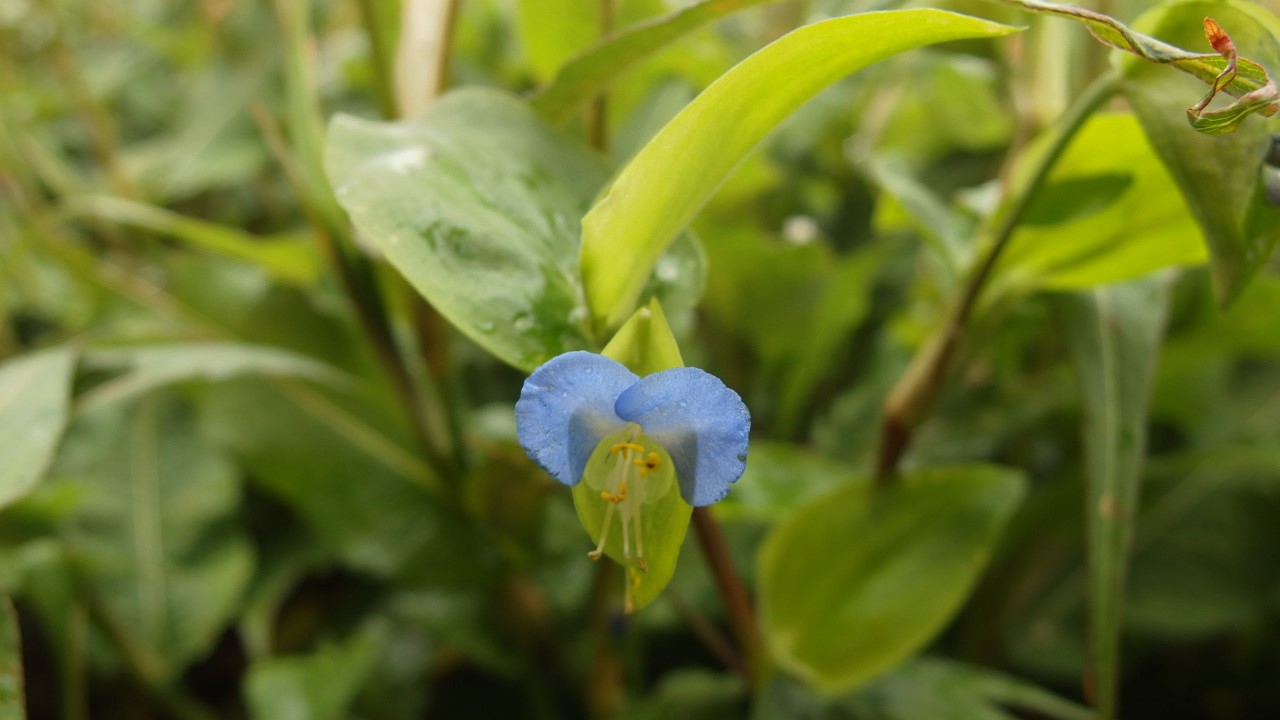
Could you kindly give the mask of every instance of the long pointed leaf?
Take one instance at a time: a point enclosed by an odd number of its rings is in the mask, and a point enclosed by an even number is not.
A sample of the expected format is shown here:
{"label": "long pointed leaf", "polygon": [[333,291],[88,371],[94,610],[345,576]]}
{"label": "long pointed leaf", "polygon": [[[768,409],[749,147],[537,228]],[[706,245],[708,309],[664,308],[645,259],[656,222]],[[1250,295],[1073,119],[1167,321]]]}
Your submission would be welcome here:
{"label": "long pointed leaf", "polygon": [[1101,287],[1085,293],[1055,297],[1080,389],[1084,416],[1084,447],[1087,484],[1086,503],[1088,545],[1091,670],[1095,704],[1102,720],[1114,718],[1118,700],[1119,642],[1124,586],[1145,445],[1145,428],[1150,388],[1161,341],[1168,296],[1168,281],[1160,275],[1133,282]]}
{"label": "long pointed leaf", "polygon": [[189,245],[226,257],[249,262],[264,268],[280,279],[300,283],[311,283],[319,274],[319,259],[311,243],[304,238],[260,238],[236,228],[185,216],[160,207],[109,196],[86,196],[71,201],[67,209],[74,214],[85,215],[144,229],[171,237]]}
{"label": "long pointed leaf", "polygon": [[581,54],[562,67],[550,84],[538,92],[530,101],[531,106],[551,123],[562,123],[624,72],[663,47],[707,23],[738,10],[780,0],[704,0],[673,13],[627,29]]}
{"label": "long pointed leaf", "polygon": [[787,116],[826,87],[868,65],[902,51],[943,41],[998,36],[1014,32],[1011,27],[931,8],[862,14],[825,21],[798,29],[752,55],[719,78],[657,134],[616,178],[609,191],[584,218],[581,264],[587,300],[597,324],[615,327],[629,316],[658,257],[748,153]]}

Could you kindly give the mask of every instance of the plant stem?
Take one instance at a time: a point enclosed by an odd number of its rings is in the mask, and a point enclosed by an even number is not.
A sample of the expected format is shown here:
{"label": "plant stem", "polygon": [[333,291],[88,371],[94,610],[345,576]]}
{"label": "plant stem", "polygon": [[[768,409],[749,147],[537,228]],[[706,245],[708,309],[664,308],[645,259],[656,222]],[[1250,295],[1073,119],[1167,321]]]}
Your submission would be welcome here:
{"label": "plant stem", "polygon": [[1045,151],[1038,158],[1028,179],[1015,189],[1004,210],[992,216],[997,225],[988,234],[985,255],[973,271],[946,320],[922,347],[887,397],[884,404],[880,443],[875,470],[876,481],[883,485],[896,475],[899,463],[909,446],[914,431],[940,393],[956,350],[966,333],[971,317],[981,295],[1028,207],[1056,162],[1086,120],[1117,92],[1120,72],[1112,70],[1098,77],[1071,106],[1061,120]]}
{"label": "plant stem", "polygon": [[[585,116],[586,134],[588,143],[593,147],[603,152],[608,150],[607,94],[602,92],[589,105]],[[615,29],[617,9],[615,4],[616,0],[600,0],[599,7],[599,30],[601,43],[610,37]]]}
{"label": "plant stem", "polygon": [[706,507],[698,507],[693,510],[693,523],[704,557],[711,572],[744,660],[747,685],[753,692],[759,679],[760,641],[753,609],[745,585],[731,559],[720,526]]}
{"label": "plant stem", "polygon": [[595,572],[591,588],[587,619],[591,638],[590,653],[591,659],[584,685],[588,717],[594,720],[603,720],[616,714],[622,699],[622,664],[610,631],[611,602],[613,591],[617,587],[618,567],[611,561],[595,563]]}
{"label": "plant stem", "polygon": [[380,0],[359,0],[362,22],[369,43],[370,57],[373,73],[374,87],[380,113],[386,119],[391,119],[399,116],[396,99],[393,76],[394,70],[393,62],[384,31],[383,9],[386,4]]}

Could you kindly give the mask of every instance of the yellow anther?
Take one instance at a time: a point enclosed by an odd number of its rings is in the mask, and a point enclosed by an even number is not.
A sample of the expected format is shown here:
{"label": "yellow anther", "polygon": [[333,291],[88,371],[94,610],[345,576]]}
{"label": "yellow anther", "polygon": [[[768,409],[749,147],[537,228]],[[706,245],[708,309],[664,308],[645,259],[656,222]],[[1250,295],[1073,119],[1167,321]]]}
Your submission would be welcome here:
{"label": "yellow anther", "polygon": [[627,485],[626,481],[621,481],[618,493],[613,493],[606,491],[600,491],[600,498],[615,505],[626,499],[627,495]]}
{"label": "yellow anther", "polygon": [[627,442],[622,442],[611,445],[610,450],[610,454],[625,449],[630,450],[642,453],[646,450],[643,446],[635,443]]}
{"label": "yellow anther", "polygon": [[646,477],[648,473],[658,468],[661,464],[661,459],[657,452],[649,452],[647,458],[643,459],[637,458],[631,462],[641,468],[639,472],[640,477]]}

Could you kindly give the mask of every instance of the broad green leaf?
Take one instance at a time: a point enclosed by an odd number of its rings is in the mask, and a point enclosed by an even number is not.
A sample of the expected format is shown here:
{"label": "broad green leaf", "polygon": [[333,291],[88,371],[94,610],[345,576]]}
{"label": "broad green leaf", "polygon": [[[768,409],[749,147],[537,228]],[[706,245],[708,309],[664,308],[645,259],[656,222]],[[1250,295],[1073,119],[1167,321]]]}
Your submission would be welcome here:
{"label": "broad green leaf", "polygon": [[88,196],[71,199],[67,209],[73,214],[102,219],[150,231],[229,258],[246,261],[262,267],[281,280],[304,284],[314,283],[320,272],[319,258],[313,243],[304,237],[260,238],[236,228],[185,216],[160,207],[108,196]]}
{"label": "broad green leaf", "polygon": [[97,349],[86,353],[83,363],[84,370],[119,373],[78,397],[77,407],[81,410],[89,409],[100,403],[117,402],[136,397],[156,388],[175,383],[196,380],[218,382],[245,375],[291,377],[338,385],[350,383],[351,379],[323,363],[278,348],[223,342],[195,342],[169,345],[144,345]]}
{"label": "broad green leaf", "polygon": [[517,100],[491,90],[464,90],[448,94],[413,122],[375,123],[339,115],[330,126],[327,165],[340,200],[356,226],[440,313],[478,343],[512,365],[531,370],[557,353],[590,345],[578,312],[574,250],[578,233],[577,219],[605,177],[604,162],[546,127]]}
{"label": "broad green leaf", "polygon": [[[589,335],[578,279],[579,220],[608,174],[603,160],[550,128],[517,99],[491,90],[467,89],[448,94],[413,122],[375,123],[340,115],[330,126],[327,164],[340,200],[360,232],[375,243],[397,270],[452,323],[483,347],[514,366],[530,371],[557,354],[594,345]],[[697,252],[686,247],[671,254],[670,277],[663,276],[656,292],[665,297],[683,291],[701,275]],[[621,255],[613,260],[625,264],[630,260]]]}
{"label": "broad green leaf", "polygon": [[852,484],[815,499],[790,514],[765,541],[758,556],[761,623],[765,640],[779,665],[826,693],[850,691],[901,662],[932,639],[960,609],[990,556],[1002,528],[1023,495],[1023,480],[1017,472],[992,466],[973,465],[920,470],[902,478],[897,485],[877,490],[869,483]]}
{"label": "broad green leaf", "polygon": [[1156,276],[1127,284],[1104,286],[1082,294],[1055,297],[1081,394],[1085,458],[1087,543],[1088,547],[1090,638],[1094,702],[1103,720],[1115,717],[1118,698],[1119,646],[1124,588],[1145,447],[1148,399],[1162,338],[1168,297],[1168,278]]}
{"label": "broad green leaf", "polygon": [[147,667],[159,678],[172,678],[210,649],[239,606],[254,567],[253,547],[240,522],[239,475],[228,457],[200,442],[191,408],[165,397],[152,397],[131,406],[108,405],[79,415],[68,430],[66,441],[50,474],[50,485],[58,485],[78,500],[75,512],[66,518],[63,533],[73,549],[75,560],[107,610],[143,653]]}
{"label": "broad green leaf", "polygon": [[[1141,276],[1162,267],[1200,263],[1206,255],[1194,223],[1171,178],[1146,140],[1138,121],[1130,114],[1101,114],[1091,117],[1078,132],[1032,200],[1027,221],[1018,228],[1000,262],[994,282],[999,287],[1067,289],[1087,287]],[[1033,148],[1027,153],[1031,165],[1039,148]]]}
{"label": "broad green leaf", "polygon": [[894,53],[933,43],[1008,34],[1013,28],[939,10],[923,9],[862,14],[825,21],[801,28],[768,45],[723,75],[660,131],[615,178],[608,191],[583,219],[582,276],[588,304],[597,326],[615,327],[629,316],[657,259],[729,174],[760,141],[799,106],[836,81]]}
{"label": "broad green leaf", "polygon": [[0,459],[0,509],[23,496],[39,482],[53,457],[67,420],[75,355],[69,349],[53,349],[17,357],[0,364]]}
{"label": "broad green leaf", "polygon": [[16,614],[7,596],[0,592],[0,718],[7,720],[22,720],[26,717],[24,695],[24,679],[20,636]]}
{"label": "broad green leaf", "polygon": [[[1238,31],[1234,19],[1223,21],[1224,17],[1245,6],[1241,4],[1211,2],[1169,3],[1152,12],[1163,13],[1167,10],[1182,19],[1178,24],[1149,31],[1167,38],[1165,29],[1181,36],[1172,39],[1185,45],[1203,44],[1205,35],[1219,53],[1193,53],[1133,30],[1107,15],[1071,5],[1035,0],[1005,0],[1029,10],[1071,18],[1082,22],[1099,41],[1111,47],[1128,52],[1145,62],[1132,61],[1132,65],[1149,65],[1174,67],[1210,85],[1212,90],[1198,103],[1185,109],[1185,115],[1194,129],[1211,134],[1233,133],[1248,115],[1259,113],[1268,116],[1274,115],[1280,107],[1280,93],[1267,71],[1276,68],[1274,53],[1251,55],[1252,48],[1245,46],[1245,57],[1238,57],[1218,23],[1227,26],[1233,38]],[[1206,111],[1208,105],[1219,90],[1238,99],[1222,110]],[[1167,99],[1182,108],[1193,92],[1171,94]],[[1255,8],[1244,12],[1261,14],[1267,11]],[[1140,21],[1138,25],[1144,29],[1149,27]]]}
{"label": "broad green leaf", "polygon": [[352,717],[351,706],[361,688],[374,669],[381,646],[386,642],[385,633],[367,629],[356,634],[344,643],[327,646],[312,654],[303,656],[282,656],[258,662],[249,667],[244,683],[244,694],[250,716],[258,720],[339,720]]}
{"label": "broad green leaf", "polygon": [[859,691],[839,706],[862,720],[1012,720],[1022,716],[1004,709],[1030,711],[1037,716],[1059,720],[1093,720],[1094,716],[1090,709],[1062,699],[1036,685],[980,667],[934,657],[923,657],[909,662]]}
{"label": "broad green leaf", "polygon": [[[690,32],[720,17],[742,9],[779,0],[702,0],[663,17],[630,27],[587,50],[562,67],[551,82],[531,99],[531,107],[551,122],[558,124],[566,120],[578,109],[589,102],[619,76],[660,49]],[[543,4],[537,0],[525,0],[521,5],[537,5],[545,15]],[[560,25],[561,18],[555,15],[556,22]]]}
{"label": "broad green leaf", "polygon": [[[1180,116],[1180,100],[1196,82],[1161,68],[1127,61],[1122,88],[1152,144],[1179,187],[1201,229],[1209,250],[1216,294],[1221,304],[1230,303],[1269,257],[1280,233],[1280,211],[1266,202],[1263,181],[1264,161],[1272,140],[1268,123],[1257,120],[1242,123],[1233,136],[1207,136],[1188,126]],[[1154,10],[1139,21],[1140,26],[1178,41],[1192,41],[1202,17],[1209,14],[1228,28],[1240,48],[1271,68],[1280,68],[1280,46],[1274,36],[1275,19],[1256,6],[1232,2],[1185,2]]]}
{"label": "broad green leaf", "polygon": [[[693,510],[680,495],[673,463],[663,448],[641,436],[636,442],[660,454],[661,461],[657,470],[634,482],[643,485],[644,499],[639,505],[638,535],[643,545],[644,567],[624,552],[623,531],[619,508],[601,497],[602,484],[617,461],[617,453],[610,453],[610,444],[622,439],[602,441],[588,462],[583,480],[572,488],[575,509],[593,544],[598,542],[605,527],[610,526],[603,552],[626,569],[628,593],[627,608],[637,610],[651,602],[671,581]],[[602,351],[603,355],[621,363],[641,376],[684,365],[679,350],[658,301],[652,300],[647,307],[639,309]],[[634,554],[636,533],[629,536],[630,549]]]}

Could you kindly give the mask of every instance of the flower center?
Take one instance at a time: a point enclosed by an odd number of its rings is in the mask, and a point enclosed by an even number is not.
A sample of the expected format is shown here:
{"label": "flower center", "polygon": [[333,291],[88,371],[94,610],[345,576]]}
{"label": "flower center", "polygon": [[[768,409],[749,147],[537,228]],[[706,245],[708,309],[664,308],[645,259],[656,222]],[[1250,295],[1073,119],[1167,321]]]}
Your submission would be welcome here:
{"label": "flower center", "polygon": [[608,443],[607,471],[587,480],[591,488],[599,490],[599,498],[607,503],[598,543],[588,555],[591,560],[599,560],[609,539],[615,514],[622,531],[622,556],[626,563],[634,562],[637,569],[646,573],[650,568],[644,557],[644,506],[658,499],[667,488],[654,486],[649,474],[664,468],[663,454],[654,449],[659,446],[644,434],[639,425],[632,423],[620,435],[605,439],[604,443]]}

